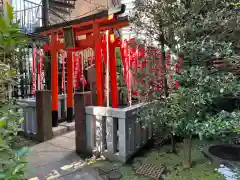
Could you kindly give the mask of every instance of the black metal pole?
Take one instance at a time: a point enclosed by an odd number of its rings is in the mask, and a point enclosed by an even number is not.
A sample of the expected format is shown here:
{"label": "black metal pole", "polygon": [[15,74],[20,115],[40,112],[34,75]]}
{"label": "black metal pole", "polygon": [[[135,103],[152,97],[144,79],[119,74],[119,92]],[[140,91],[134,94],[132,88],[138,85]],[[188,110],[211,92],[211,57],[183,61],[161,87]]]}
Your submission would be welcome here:
{"label": "black metal pole", "polygon": [[49,0],[42,0],[42,25],[44,26],[48,26],[49,18],[48,10],[49,8]]}

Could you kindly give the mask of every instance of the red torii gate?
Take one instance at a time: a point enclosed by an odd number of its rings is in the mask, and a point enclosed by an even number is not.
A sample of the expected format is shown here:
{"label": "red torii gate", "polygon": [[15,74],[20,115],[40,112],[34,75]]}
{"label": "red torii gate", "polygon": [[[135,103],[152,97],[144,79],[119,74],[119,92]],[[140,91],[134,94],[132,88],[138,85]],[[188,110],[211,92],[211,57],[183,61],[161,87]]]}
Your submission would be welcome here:
{"label": "red torii gate", "polygon": [[[52,119],[53,127],[56,127],[58,124],[58,64],[57,53],[63,49],[67,51],[67,59],[68,63],[67,70],[67,119],[70,123],[73,119],[73,60],[72,53],[76,51],[88,48],[93,48],[95,53],[96,79],[97,105],[100,106],[104,106],[104,102],[103,97],[104,97],[103,78],[103,71],[101,51],[102,36],[102,32],[109,30],[110,32],[110,37],[114,36],[114,30],[124,27],[129,26],[128,17],[120,17],[117,15],[124,13],[125,9],[125,5],[121,5],[121,6],[111,9],[102,12],[78,19],[63,23],[58,24],[51,26],[38,28],[36,31],[42,34],[42,35],[50,37],[50,43],[43,46],[44,51],[50,52],[51,56],[51,79],[52,101]],[[109,62],[110,70],[111,92],[112,100],[112,106],[117,109],[118,106],[118,94],[117,83],[116,66],[115,47],[120,46],[120,38],[116,38],[109,41],[109,50],[110,58]],[[72,37],[68,37],[70,41],[70,46],[66,45],[66,28]],[[83,39],[80,39],[79,36],[87,36]]]}

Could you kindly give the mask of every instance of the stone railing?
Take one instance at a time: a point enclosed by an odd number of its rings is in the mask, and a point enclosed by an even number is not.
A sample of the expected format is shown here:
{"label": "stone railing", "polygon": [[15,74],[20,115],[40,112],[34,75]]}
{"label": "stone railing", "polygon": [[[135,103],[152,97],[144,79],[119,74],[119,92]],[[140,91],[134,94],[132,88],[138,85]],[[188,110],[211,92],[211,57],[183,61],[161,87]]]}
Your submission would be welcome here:
{"label": "stone railing", "polygon": [[26,135],[31,136],[35,136],[37,131],[37,127],[36,112],[36,102],[35,98],[29,98],[27,99],[23,99],[19,100],[19,103],[23,113],[24,120],[21,126],[22,129]]}
{"label": "stone railing", "polygon": [[[37,127],[36,108],[36,99],[34,98],[29,98],[25,99],[21,99],[18,101],[22,110],[24,119],[23,123],[21,127],[25,134],[25,135],[30,136],[35,136],[37,132]],[[66,119],[66,113],[67,109],[66,100],[66,95],[64,94],[58,96],[58,117],[59,121],[63,121],[63,119]],[[49,117],[49,120],[51,120],[51,117]]]}
{"label": "stone railing", "polygon": [[85,108],[86,126],[86,147],[88,152],[95,151],[102,152],[105,157],[110,160],[117,161],[125,162],[138,151],[141,147],[145,145],[152,136],[152,126],[150,125],[146,128],[142,128],[144,122],[142,121],[139,123],[136,122],[138,108],[144,104],[139,104],[130,107],[119,109],[121,108],[116,108],[118,109],[103,107],[89,106]]}

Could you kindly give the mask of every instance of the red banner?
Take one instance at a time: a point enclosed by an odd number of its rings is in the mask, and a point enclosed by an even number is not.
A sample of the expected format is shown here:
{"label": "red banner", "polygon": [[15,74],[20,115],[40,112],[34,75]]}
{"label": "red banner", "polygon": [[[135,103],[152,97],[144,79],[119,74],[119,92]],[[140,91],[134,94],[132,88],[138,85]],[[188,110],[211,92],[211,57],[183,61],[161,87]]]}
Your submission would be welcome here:
{"label": "red banner", "polygon": [[36,93],[36,63],[37,49],[35,48],[33,48],[33,52],[32,65],[32,94],[35,95]]}
{"label": "red banner", "polygon": [[43,54],[41,50],[39,50],[39,58],[38,71],[39,77],[38,75],[39,79],[40,80],[38,80],[40,84],[39,87],[41,91],[43,88],[43,84],[44,72],[44,68],[43,70],[44,66]]}
{"label": "red banner", "polygon": [[65,66],[66,62],[64,61],[66,61],[66,57],[67,57],[65,52],[62,52],[61,56],[62,64],[62,83],[61,87],[63,92],[65,92],[65,80],[66,78],[65,73],[66,69]]}

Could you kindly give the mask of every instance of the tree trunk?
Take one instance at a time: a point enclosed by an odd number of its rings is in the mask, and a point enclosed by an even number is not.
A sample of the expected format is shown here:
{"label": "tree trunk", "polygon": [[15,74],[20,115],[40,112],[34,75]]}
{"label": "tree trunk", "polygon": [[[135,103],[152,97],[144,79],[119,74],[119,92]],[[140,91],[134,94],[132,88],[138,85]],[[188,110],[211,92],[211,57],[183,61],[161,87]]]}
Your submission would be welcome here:
{"label": "tree trunk", "polygon": [[183,147],[184,145],[183,150],[184,155],[183,158],[183,166],[186,170],[187,169],[191,168],[191,152],[192,144],[191,137],[187,137],[189,138],[184,138],[183,143]]}
{"label": "tree trunk", "polygon": [[170,136],[171,140],[171,151],[172,153],[176,153],[176,143],[175,138],[172,132]]}
{"label": "tree trunk", "polygon": [[162,30],[162,33],[160,37],[161,47],[161,51],[162,55],[161,59],[162,63],[161,61],[163,69],[164,81],[164,89],[165,97],[168,97],[169,94],[168,89],[167,75],[166,64],[166,56],[165,49],[164,45],[165,47],[164,39],[164,35]]}

